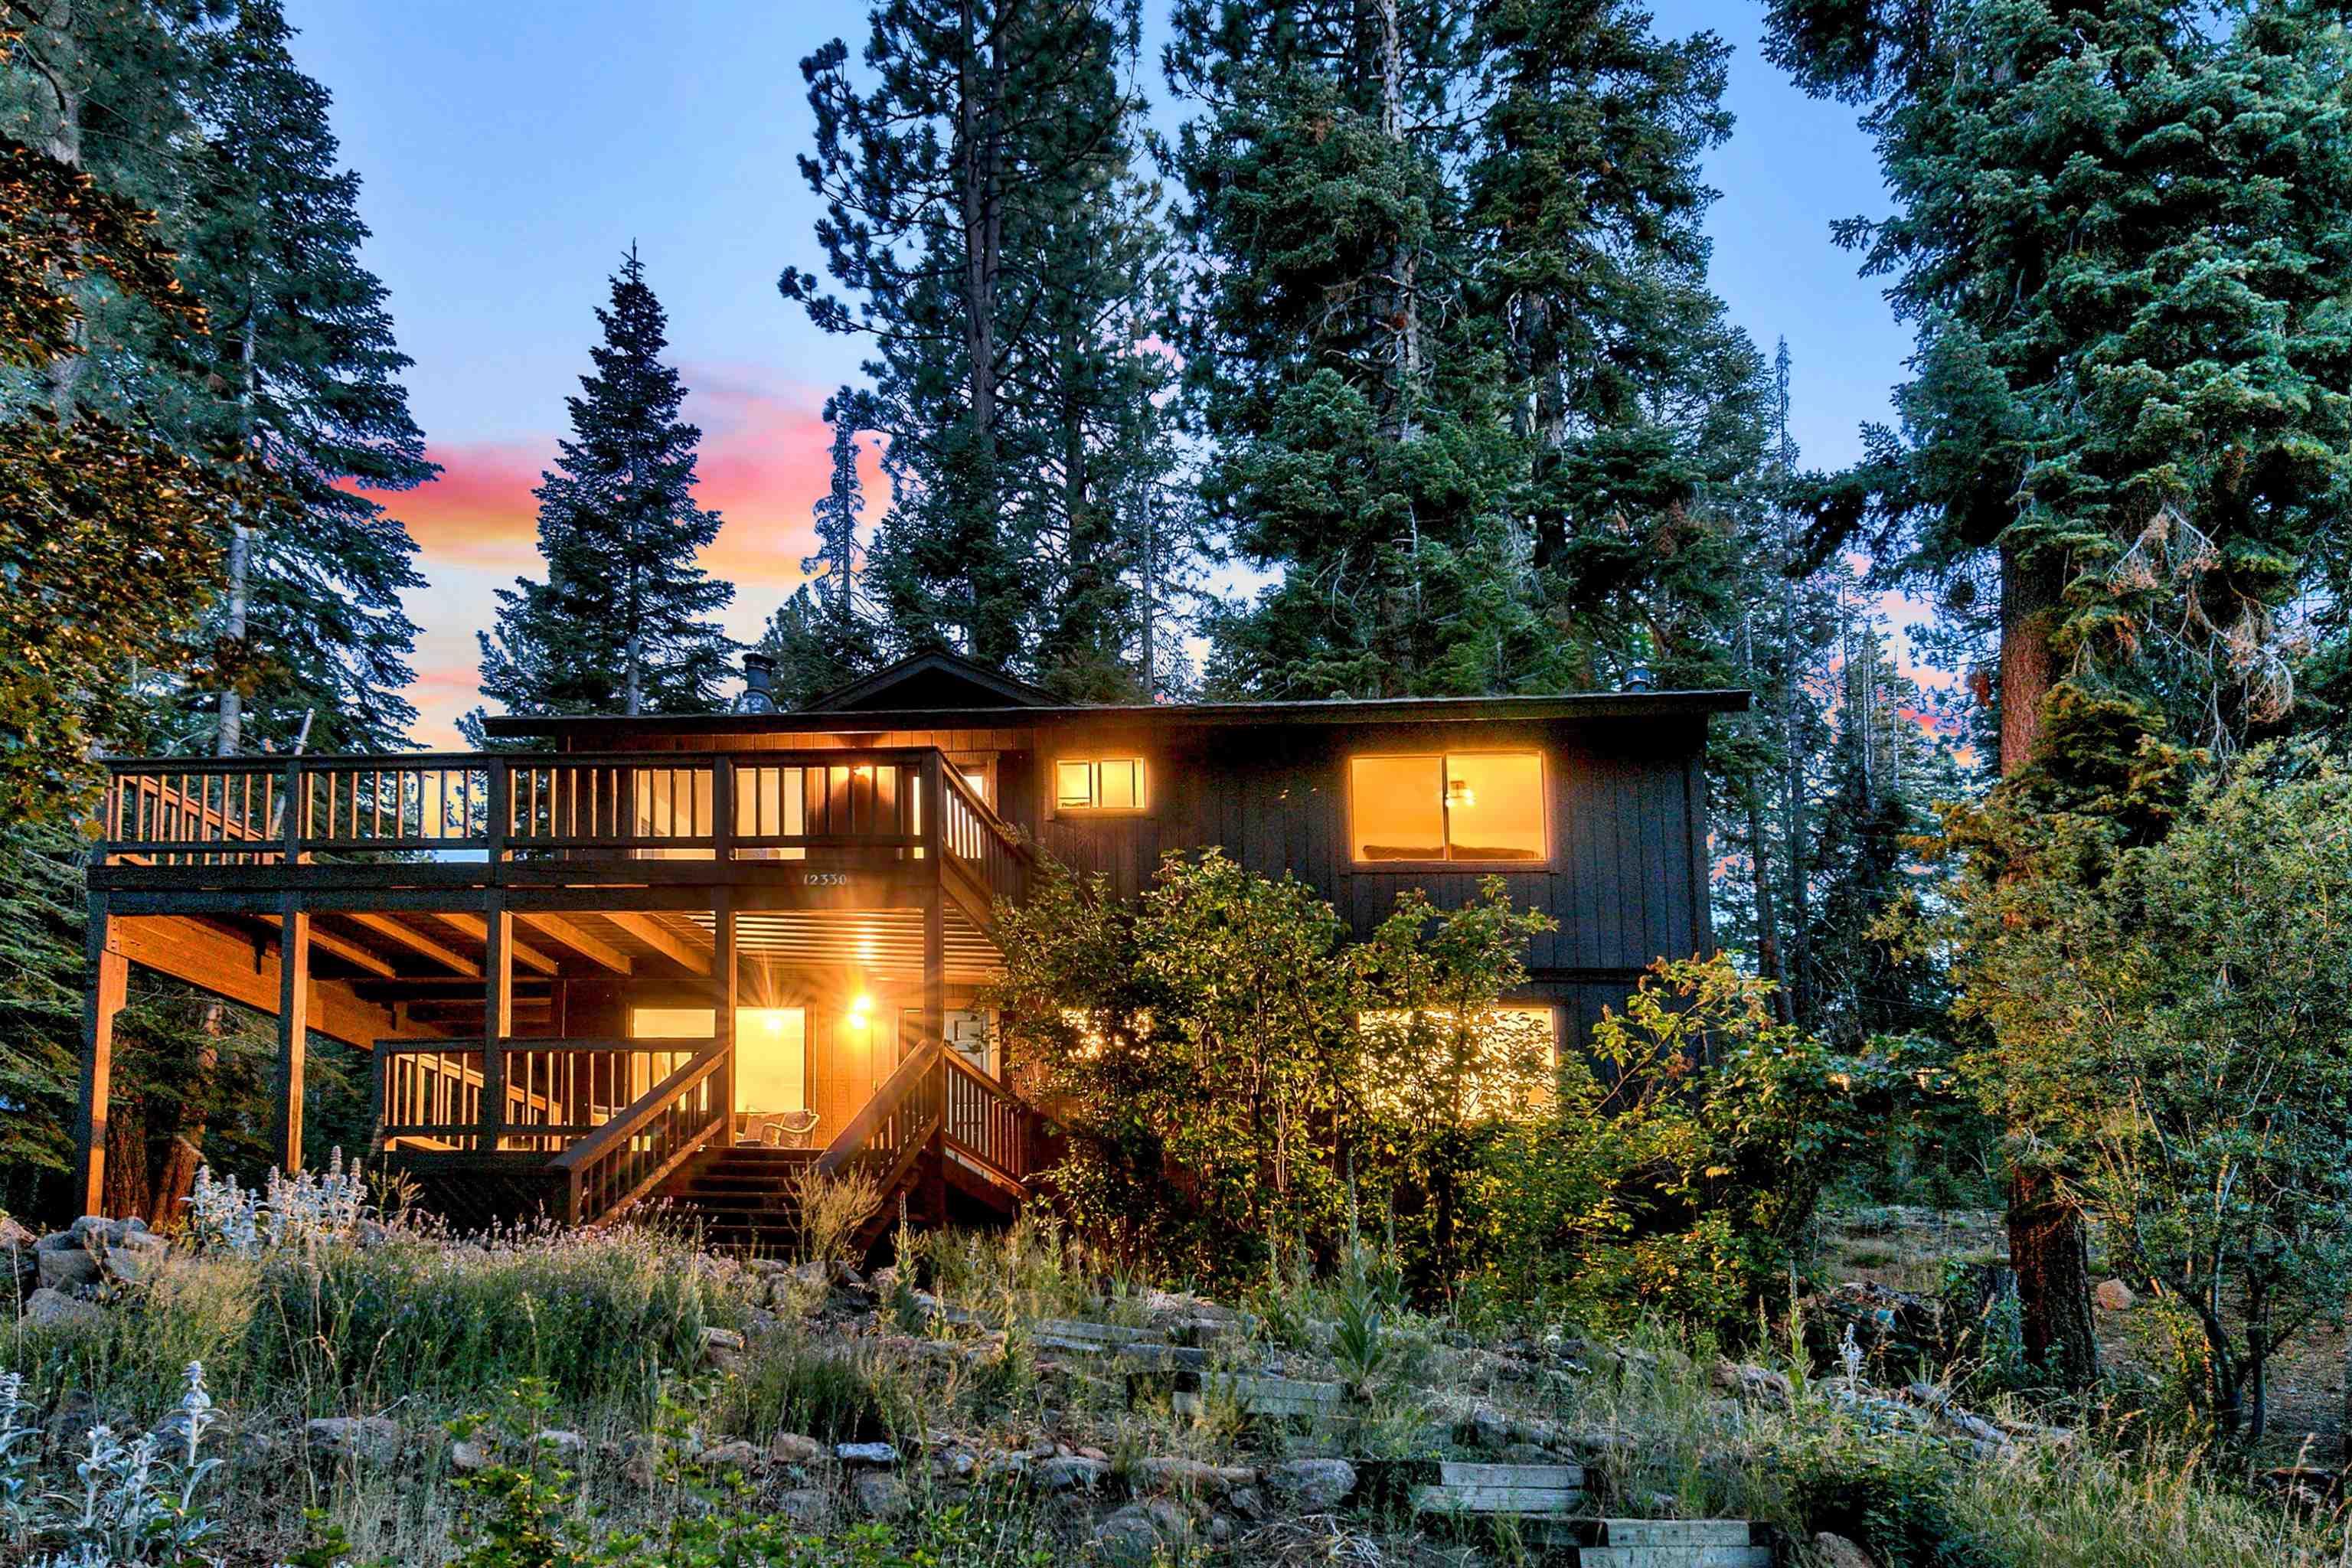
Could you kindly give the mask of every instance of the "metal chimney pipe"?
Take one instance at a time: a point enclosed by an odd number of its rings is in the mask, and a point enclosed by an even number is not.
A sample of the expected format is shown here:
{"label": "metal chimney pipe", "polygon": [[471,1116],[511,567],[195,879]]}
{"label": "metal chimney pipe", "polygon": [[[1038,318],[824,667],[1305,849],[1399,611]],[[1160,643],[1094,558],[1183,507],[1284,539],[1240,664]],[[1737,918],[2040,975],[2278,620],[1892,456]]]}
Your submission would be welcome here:
{"label": "metal chimney pipe", "polygon": [[745,689],[735,702],[735,710],[740,713],[773,713],[779,710],[773,689],[774,660],[771,656],[755,650],[743,654],[742,662]]}

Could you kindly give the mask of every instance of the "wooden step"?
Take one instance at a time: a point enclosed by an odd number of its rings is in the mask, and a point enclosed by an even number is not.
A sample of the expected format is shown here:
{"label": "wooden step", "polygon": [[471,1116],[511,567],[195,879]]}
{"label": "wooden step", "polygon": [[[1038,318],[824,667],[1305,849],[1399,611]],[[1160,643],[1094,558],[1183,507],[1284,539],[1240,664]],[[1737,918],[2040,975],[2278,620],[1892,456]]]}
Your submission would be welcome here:
{"label": "wooden step", "polygon": [[1409,1496],[1417,1513],[1498,1514],[1570,1518],[1584,1501],[1584,1468],[1574,1464],[1534,1465],[1475,1464],[1442,1461],[1438,1483],[1415,1487]]}
{"label": "wooden step", "polygon": [[1579,1548],[1580,1568],[1772,1568],[1773,1555],[1766,1531],[1747,1521],[1604,1519],[1597,1522],[1597,1542]]}

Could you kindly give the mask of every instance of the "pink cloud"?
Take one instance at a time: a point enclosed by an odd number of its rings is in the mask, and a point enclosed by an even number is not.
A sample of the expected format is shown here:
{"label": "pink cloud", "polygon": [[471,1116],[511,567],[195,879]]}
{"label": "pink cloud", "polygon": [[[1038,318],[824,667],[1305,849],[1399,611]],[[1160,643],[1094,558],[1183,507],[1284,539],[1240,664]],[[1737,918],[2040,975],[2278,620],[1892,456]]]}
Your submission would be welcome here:
{"label": "pink cloud", "polygon": [[[704,568],[736,584],[737,598],[723,618],[731,636],[754,639],[772,611],[803,580],[798,563],[814,548],[813,506],[830,486],[830,431],[820,412],[828,392],[752,365],[687,366],[688,416],[702,426],[698,498],[722,514],[721,532],[700,557]],[[421,711],[416,738],[430,745],[456,744],[456,719],[479,702],[475,634],[495,620],[495,591],[518,574],[538,574],[534,489],[557,453],[552,432],[542,440],[435,443],[428,453],[445,470],[432,485],[381,498],[415,539],[427,587],[409,595],[408,611],[421,628],[415,659],[419,674],[408,695]],[[887,499],[874,437],[860,443],[869,522]]]}

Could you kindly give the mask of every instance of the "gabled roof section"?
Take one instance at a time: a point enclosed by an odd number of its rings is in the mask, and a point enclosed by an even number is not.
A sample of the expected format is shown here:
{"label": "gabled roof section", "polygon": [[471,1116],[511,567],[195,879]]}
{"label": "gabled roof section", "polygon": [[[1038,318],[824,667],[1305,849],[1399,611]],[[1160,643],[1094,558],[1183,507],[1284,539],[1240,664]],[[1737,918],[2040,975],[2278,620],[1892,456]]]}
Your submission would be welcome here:
{"label": "gabled roof section", "polygon": [[1046,691],[944,650],[920,652],[815,698],[799,711],[808,712],[879,711],[1054,707],[1065,705]]}

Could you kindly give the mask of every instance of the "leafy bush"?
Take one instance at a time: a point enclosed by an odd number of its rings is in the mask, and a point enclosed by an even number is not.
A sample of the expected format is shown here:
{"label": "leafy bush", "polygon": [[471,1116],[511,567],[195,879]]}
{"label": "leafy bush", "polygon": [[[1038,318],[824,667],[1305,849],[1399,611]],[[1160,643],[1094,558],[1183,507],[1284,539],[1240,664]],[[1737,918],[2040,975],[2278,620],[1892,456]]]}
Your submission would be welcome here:
{"label": "leafy bush", "polygon": [[1563,1066],[1556,1113],[1542,1121],[1507,1124],[1499,1141],[1482,1226],[1497,1238],[1489,1285],[1498,1300],[1552,1300],[1601,1327],[1625,1328],[1657,1315],[1732,1337],[1754,1330],[1759,1304],[1783,1296],[1822,1195],[1843,1166],[1890,1125],[1928,1113],[1956,1099],[1957,1089],[1936,1054],[1909,1038],[1873,1040],[1864,1052],[1842,1052],[1774,1018],[1770,986],[1721,959],[1661,962],[1625,1004],[1595,1026],[1591,1047],[1600,1066],[1575,1060]]}
{"label": "leafy bush", "polygon": [[2006,819],[1999,870],[1971,874],[1955,924],[1967,1010],[1988,1024],[1991,1041],[1966,1064],[1986,1102],[2059,1175],[2065,1203],[2101,1222],[2107,1247],[2126,1271],[2194,1315],[2203,1344],[2188,1390],[2221,1432],[2258,1441],[2265,1424],[2267,1361],[2313,1321],[2338,1315],[2352,1281],[2352,766],[2312,746],[2260,749],[2194,789],[2170,831],[2155,844],[2131,843],[2114,821],[2086,815]]}
{"label": "leafy bush", "polygon": [[1050,1180],[1077,1227],[1103,1253],[1229,1282],[1258,1277],[1295,1242],[1329,1261],[1342,1244],[1349,1186],[1385,1197],[1402,1221],[1409,1262],[1424,1286],[1441,1286],[1461,1268],[1460,1218],[1496,1122],[1522,1112],[1545,1088],[1548,1039],[1497,1026],[1496,999],[1523,981],[1526,942],[1549,920],[1509,906],[1502,879],[1488,879],[1470,906],[1441,911],[1417,892],[1405,895],[1371,941],[1353,944],[1334,909],[1302,882],[1256,876],[1215,852],[1167,858],[1139,906],[1131,908],[1057,867],[1047,869],[1024,908],[1006,913],[1007,974],[992,997],[1005,1018],[1006,1056],[1069,1130],[1069,1154]]}

